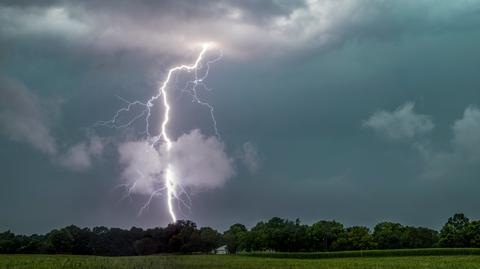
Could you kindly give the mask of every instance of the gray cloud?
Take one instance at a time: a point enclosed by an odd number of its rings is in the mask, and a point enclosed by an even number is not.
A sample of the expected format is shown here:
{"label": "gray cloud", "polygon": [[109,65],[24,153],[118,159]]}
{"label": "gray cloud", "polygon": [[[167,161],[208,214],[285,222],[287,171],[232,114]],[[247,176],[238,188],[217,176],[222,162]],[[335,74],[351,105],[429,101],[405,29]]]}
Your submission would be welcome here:
{"label": "gray cloud", "polygon": [[82,142],[72,146],[68,150],[68,151],[59,158],[59,163],[65,167],[70,169],[74,171],[84,171],[92,167],[92,159],[98,157],[102,154],[104,147],[102,140],[97,136],[92,136],[88,142]]}
{"label": "gray cloud", "polygon": [[15,141],[28,143],[39,150],[50,155],[57,154],[57,146],[54,138],[51,136],[49,128],[49,115],[48,111],[52,109],[47,107],[55,104],[44,101],[30,91],[21,83],[11,78],[0,76],[0,131],[5,134],[11,139]]}
{"label": "gray cloud", "polygon": [[466,157],[467,160],[474,161],[480,161],[480,111],[477,107],[471,106],[465,109],[463,117],[455,122],[452,127],[454,135],[452,143],[455,151],[462,155]]}
{"label": "gray cloud", "polygon": [[57,160],[57,163],[65,167],[74,171],[84,171],[88,169],[92,166],[92,158],[101,156],[103,149],[103,141],[97,136],[91,136],[87,142],[81,142],[70,147],[65,153],[61,153],[62,150],[57,141],[51,133],[52,118],[58,117],[59,111],[59,101],[44,99],[39,97],[29,90],[20,82],[11,78],[0,76],[0,131],[14,141],[28,143],[34,148],[44,153]]}
{"label": "gray cloud", "polygon": [[48,5],[28,4],[8,5],[0,9],[1,30],[6,36],[53,34],[59,34],[76,45],[80,44],[103,51],[118,50],[140,50],[146,53],[165,53],[183,55],[196,47],[197,42],[210,41],[217,42],[230,57],[249,57],[260,54],[281,55],[301,49],[311,49],[339,47],[349,40],[399,38],[404,35],[415,34],[453,29],[472,29],[480,23],[477,14],[480,8],[474,1],[444,1],[433,4],[431,0],[413,1],[383,1],[377,0],[365,2],[356,0],[339,1],[326,0],[322,1],[146,1],[132,3],[113,1],[87,1],[79,3],[68,1],[53,1]]}
{"label": "gray cloud", "polygon": [[409,139],[429,133],[434,127],[434,125],[429,116],[415,113],[414,108],[415,104],[411,102],[407,102],[392,112],[386,111],[376,111],[369,119],[364,122],[364,126],[371,128],[386,138],[394,140],[405,139]]}
{"label": "gray cloud", "polygon": [[[192,194],[192,210],[188,217],[200,224],[224,229],[234,222],[249,224],[273,216],[300,218],[308,222],[332,217],[349,225],[369,225],[387,219],[400,221],[410,225],[427,225],[438,228],[452,212],[463,211],[473,218],[478,218],[478,164],[473,143],[474,124],[465,122],[453,132],[453,123],[465,117],[460,115],[471,102],[480,98],[478,69],[479,17],[479,1],[440,1],[436,0],[372,1],[333,0],[300,2],[275,1],[25,1],[3,1],[0,5],[0,68],[2,72],[23,82],[38,96],[43,107],[44,96],[58,96],[67,101],[62,106],[62,117],[42,119],[57,147],[55,157],[46,158],[14,143],[6,135],[0,138],[2,171],[0,182],[0,210],[3,214],[0,229],[13,229],[20,232],[43,232],[66,224],[151,227],[165,224],[170,221],[163,202],[154,203],[149,213],[136,218],[142,199],[117,203],[123,193],[106,194],[118,183],[141,177],[135,166],[145,169],[143,174],[156,180],[164,162],[162,156],[143,147],[140,140],[124,144],[121,164],[107,147],[101,158],[90,156],[91,167],[102,161],[88,176],[52,166],[76,144],[80,153],[88,151],[89,139],[84,138],[81,130],[99,120],[108,119],[122,104],[114,95],[130,100],[145,100],[157,87],[165,72],[172,64],[188,62],[197,55],[191,44],[207,39],[218,41],[226,56],[212,66],[208,82],[213,91],[202,92],[202,97],[214,104],[220,133],[225,142],[224,152],[253,140],[261,149],[261,169],[251,174],[241,172],[247,165],[238,162],[239,171],[222,185],[221,190]],[[359,128],[359,124],[379,108],[393,115],[397,106],[406,100],[422,100],[412,110],[411,116],[430,115],[436,126],[428,133],[402,131],[402,143],[382,143],[368,130]],[[171,131],[175,139],[194,127],[211,132],[210,117],[203,108],[191,109],[188,98],[175,103]],[[137,138],[143,134],[95,129],[103,138],[116,133],[112,141],[124,141],[125,136]],[[146,193],[156,186],[146,179],[134,192]],[[345,180],[326,180],[347,171]],[[422,180],[422,172],[440,180]],[[179,77],[177,90],[181,88],[183,78]],[[421,149],[422,156],[412,146]],[[153,123],[152,132],[159,128]]]}
{"label": "gray cloud", "polygon": [[452,127],[453,135],[451,142],[451,151],[435,151],[431,149],[427,149],[423,151],[426,161],[426,166],[423,177],[431,179],[441,179],[450,178],[452,179],[465,178],[465,173],[476,174],[475,170],[480,161],[480,110],[474,106],[466,107],[462,118],[455,121]]}
{"label": "gray cloud", "polygon": [[249,172],[254,173],[260,168],[260,162],[258,150],[256,146],[253,143],[249,142],[245,142],[240,149],[237,154],[239,159],[247,169]]}

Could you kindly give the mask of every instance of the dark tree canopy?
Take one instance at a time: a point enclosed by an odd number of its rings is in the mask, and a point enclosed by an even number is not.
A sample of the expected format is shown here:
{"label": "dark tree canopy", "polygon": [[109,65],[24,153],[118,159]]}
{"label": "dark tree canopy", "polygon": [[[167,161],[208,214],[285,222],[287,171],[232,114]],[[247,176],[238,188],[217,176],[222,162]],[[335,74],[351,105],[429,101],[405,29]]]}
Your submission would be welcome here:
{"label": "dark tree canopy", "polygon": [[403,226],[399,223],[387,222],[378,223],[372,231],[367,227],[359,226],[347,227],[336,221],[321,220],[310,225],[302,224],[298,219],[294,221],[275,217],[265,222],[259,222],[249,230],[242,224],[234,224],[222,234],[209,227],[198,228],[194,222],[186,220],[180,220],[163,228],[159,227],[145,230],[141,228],[134,227],[129,230],[103,227],[82,228],[72,225],[59,229],[54,230],[44,235],[16,235],[10,231],[0,233],[0,253],[50,253],[115,256],[126,255],[147,255],[159,253],[212,253],[217,248],[225,244],[228,253],[234,254],[243,251],[268,251],[291,252],[326,251],[382,249],[449,247],[480,247],[480,221],[471,221],[463,214],[456,214],[448,219],[440,232],[424,227]]}
{"label": "dark tree canopy", "polygon": [[247,230],[245,226],[241,224],[233,224],[228,230],[224,232],[223,238],[226,244],[226,245],[228,252],[233,253],[237,253],[240,249],[244,249],[246,247],[243,245],[246,240],[247,232]]}
{"label": "dark tree canopy", "polygon": [[361,226],[354,226],[348,228],[342,233],[338,239],[338,248],[345,250],[363,250],[374,249],[377,245],[376,241],[375,241],[373,236],[370,232],[369,228]]}

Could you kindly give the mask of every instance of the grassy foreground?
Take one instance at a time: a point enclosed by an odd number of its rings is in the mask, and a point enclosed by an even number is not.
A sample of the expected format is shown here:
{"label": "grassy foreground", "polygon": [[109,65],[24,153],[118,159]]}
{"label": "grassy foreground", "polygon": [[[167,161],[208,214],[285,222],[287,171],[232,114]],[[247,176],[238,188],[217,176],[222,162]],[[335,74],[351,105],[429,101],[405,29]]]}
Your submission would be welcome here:
{"label": "grassy foreground", "polygon": [[242,254],[246,256],[266,258],[284,258],[307,259],[316,259],[339,258],[366,257],[386,257],[409,256],[438,256],[467,255],[480,255],[480,248],[425,248],[423,249],[403,249],[381,250],[350,251],[324,252],[300,252],[296,253],[276,252],[253,252]]}
{"label": "grassy foreground", "polygon": [[403,268],[407,269],[416,268],[471,269],[480,268],[480,256],[475,255],[437,256],[391,257],[336,258],[326,259],[288,259],[264,258],[241,256],[213,255],[171,255],[127,257],[70,256],[66,255],[0,255],[0,268],[5,269],[50,269],[54,268],[71,269],[83,268],[90,269],[158,269],[164,268],[181,269],[213,269],[228,268],[257,269],[292,268],[318,268],[339,269],[350,268],[361,269],[374,268],[378,269],[385,268]]}

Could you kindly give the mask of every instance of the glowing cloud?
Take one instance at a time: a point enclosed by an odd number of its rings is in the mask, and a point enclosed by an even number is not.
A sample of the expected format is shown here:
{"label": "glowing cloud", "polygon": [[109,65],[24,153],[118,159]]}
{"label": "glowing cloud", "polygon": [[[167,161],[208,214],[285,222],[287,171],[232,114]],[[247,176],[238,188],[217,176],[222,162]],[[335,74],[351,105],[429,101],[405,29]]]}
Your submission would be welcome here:
{"label": "glowing cloud", "polygon": [[[166,76],[155,95],[145,102],[137,101],[129,102],[127,106],[117,111],[113,119],[108,121],[99,122],[96,124],[113,128],[121,128],[130,127],[132,123],[141,118],[145,118],[145,130],[146,138],[136,142],[128,142],[119,146],[120,161],[127,166],[122,177],[127,181],[124,185],[130,194],[135,193],[149,194],[150,197],[141,212],[150,204],[152,198],[162,193],[166,193],[168,210],[173,222],[177,220],[174,201],[178,201],[188,208],[188,194],[185,190],[186,187],[203,188],[214,188],[222,185],[233,173],[231,162],[224,150],[224,144],[220,142],[214,114],[214,107],[208,103],[201,100],[197,94],[197,90],[201,87],[206,88],[204,81],[208,75],[210,64],[220,59],[221,55],[210,62],[205,60],[206,52],[216,44],[212,42],[201,43],[201,49],[195,61],[191,65],[182,64],[169,69]],[[206,138],[197,129],[181,136],[175,141],[169,134],[169,128],[171,108],[170,91],[175,90],[170,86],[173,75],[181,71],[192,72],[194,77],[182,91],[191,96],[193,102],[208,108],[217,137]],[[153,119],[152,114],[152,109],[157,103],[163,106],[159,135],[151,135],[150,123]],[[119,123],[119,118],[125,113],[131,113],[136,107],[140,107],[140,113],[133,116],[131,121],[124,123]]]}

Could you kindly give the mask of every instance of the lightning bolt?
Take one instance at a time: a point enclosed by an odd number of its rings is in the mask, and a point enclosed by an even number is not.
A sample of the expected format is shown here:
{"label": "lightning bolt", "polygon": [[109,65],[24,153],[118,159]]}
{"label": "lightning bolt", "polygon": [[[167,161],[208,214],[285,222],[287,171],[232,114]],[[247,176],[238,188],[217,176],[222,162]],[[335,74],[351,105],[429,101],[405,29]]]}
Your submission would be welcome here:
{"label": "lightning bolt", "polygon": [[[191,96],[193,102],[208,108],[213,124],[213,128],[216,135],[220,137],[217,127],[217,123],[214,114],[214,107],[210,104],[200,99],[197,91],[200,86],[209,91],[211,90],[203,82],[208,76],[211,64],[221,59],[223,55],[221,51],[218,57],[209,61],[205,61],[203,75],[199,75],[199,69],[201,69],[207,52],[214,44],[210,42],[201,44],[200,52],[192,64],[185,64],[173,67],[169,69],[165,78],[158,89],[157,93],[145,102],[139,101],[129,101],[118,96],[116,96],[128,105],[118,110],[112,119],[107,121],[100,121],[95,124],[98,126],[104,126],[116,129],[131,127],[135,121],[145,117],[145,133],[152,148],[156,149],[158,144],[163,140],[165,147],[168,161],[172,148],[172,139],[169,135],[168,129],[170,118],[171,107],[168,89],[174,74],[180,71],[194,72],[194,79],[187,82],[186,87],[180,91]],[[153,191],[145,205],[141,209],[139,214],[149,207],[153,197],[160,195],[162,191],[166,190],[167,206],[169,214],[173,222],[177,222],[177,217],[174,207],[174,200],[178,200],[186,206],[189,206],[179,197],[183,194],[187,193],[179,183],[174,172],[174,163],[168,163],[163,175],[164,185]],[[160,131],[159,135],[150,135],[150,120],[152,115],[151,110],[159,100],[164,108]],[[137,107],[141,107],[140,112],[132,116],[129,121],[122,123],[120,119],[121,115],[131,112]],[[129,197],[136,187],[136,181],[132,184],[122,184],[121,186],[126,188],[128,193],[127,197]],[[144,176],[139,170],[138,173]]]}

